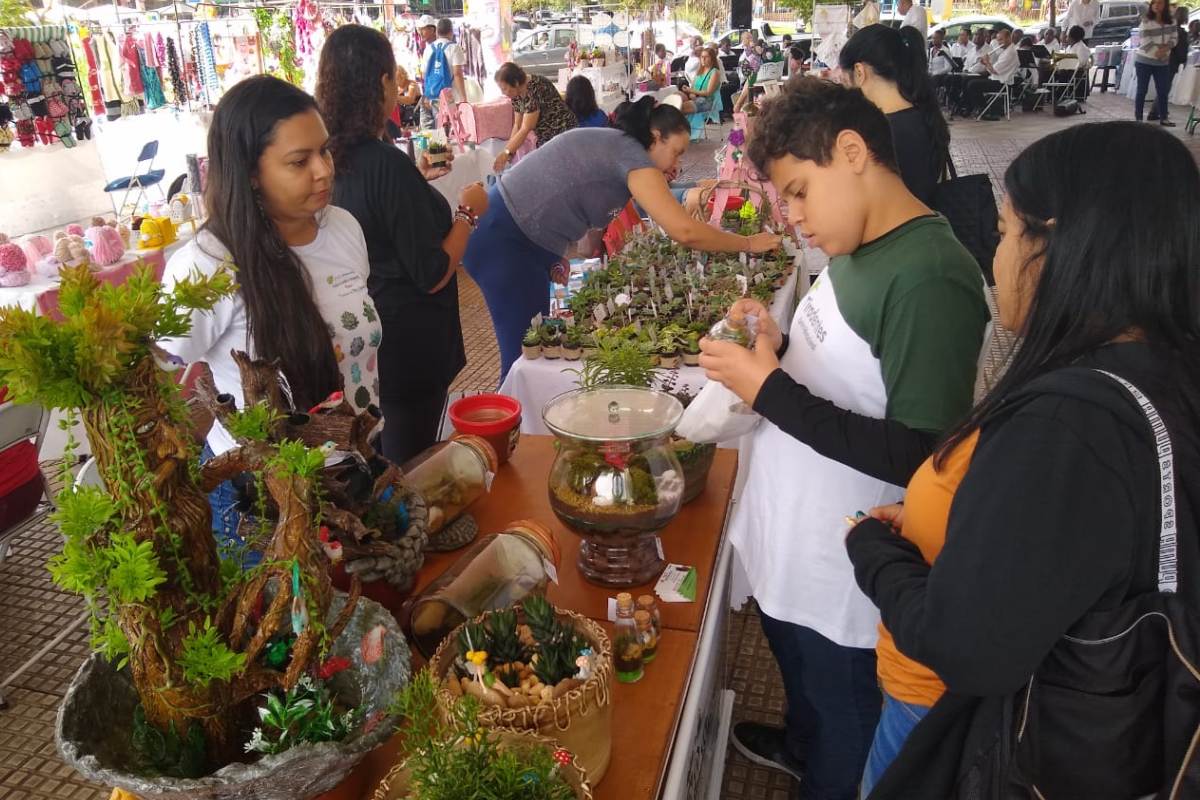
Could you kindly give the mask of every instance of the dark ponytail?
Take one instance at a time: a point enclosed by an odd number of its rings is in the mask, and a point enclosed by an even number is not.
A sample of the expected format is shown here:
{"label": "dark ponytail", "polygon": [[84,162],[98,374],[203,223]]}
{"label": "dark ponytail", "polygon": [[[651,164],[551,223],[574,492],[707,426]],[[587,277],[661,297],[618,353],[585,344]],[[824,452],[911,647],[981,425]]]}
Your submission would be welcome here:
{"label": "dark ponytail", "polygon": [[624,102],[615,110],[612,125],[638,141],[644,147],[649,149],[653,141],[652,131],[657,131],[662,139],[676,133],[690,133],[691,128],[686,118],[681,111],[669,105],[663,104],[655,105],[656,101],[653,96],[645,96],[635,102]]}
{"label": "dark ponytail", "polygon": [[850,72],[857,63],[870,66],[876,75],[895,84],[901,96],[921,113],[931,137],[935,152],[935,162],[940,176],[948,163],[950,135],[949,128],[938,106],[929,76],[925,40],[917,29],[905,26],[897,30],[883,25],[871,25],[856,32],[842,49],[839,58],[839,65],[843,72]]}

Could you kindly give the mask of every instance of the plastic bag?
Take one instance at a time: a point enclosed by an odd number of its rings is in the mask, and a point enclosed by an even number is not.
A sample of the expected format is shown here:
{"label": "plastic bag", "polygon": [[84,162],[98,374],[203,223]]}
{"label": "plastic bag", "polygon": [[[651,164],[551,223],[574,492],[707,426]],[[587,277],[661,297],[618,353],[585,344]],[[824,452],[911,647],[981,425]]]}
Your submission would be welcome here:
{"label": "plastic bag", "polygon": [[[676,434],[696,443],[722,442],[737,438],[753,430],[760,417],[733,392],[717,381],[708,381],[684,412],[676,429]],[[757,316],[747,315],[743,323],[736,323],[727,317],[719,322],[710,329],[709,338],[734,342],[751,349],[757,337]]]}

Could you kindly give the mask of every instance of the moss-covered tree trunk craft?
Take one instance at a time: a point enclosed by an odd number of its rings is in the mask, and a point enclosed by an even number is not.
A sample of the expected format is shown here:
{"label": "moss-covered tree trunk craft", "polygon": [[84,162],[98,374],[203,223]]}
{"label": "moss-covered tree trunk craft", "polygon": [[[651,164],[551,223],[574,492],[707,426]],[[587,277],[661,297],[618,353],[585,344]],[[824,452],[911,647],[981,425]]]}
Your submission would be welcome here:
{"label": "moss-covered tree trunk craft", "polygon": [[[84,596],[91,614],[93,645],[110,658],[127,661],[147,722],[165,735],[195,739],[195,728],[202,730],[207,768],[215,768],[240,756],[243,717],[253,696],[271,688],[289,689],[317,665],[354,610],[356,590],[332,628],[325,628],[332,592],[326,558],[317,534],[323,454],[294,441],[250,440],[200,469],[188,417],[172,376],[154,360],[153,343],[188,333],[192,312],[208,309],[234,289],[227,271],[178,283],[169,294],[144,269],[120,287],[100,285],[85,267],[64,270],[59,300],[66,320],[60,324],[22,309],[0,308],[0,378],[14,400],[68,410],[70,420],[79,412],[107,491],[94,488],[67,489],[60,493],[56,518],[64,535],[64,550],[49,565],[57,583]],[[207,490],[234,468],[258,471],[279,514],[260,566],[244,573],[221,563],[213,537]],[[292,635],[299,607],[302,624],[284,666],[270,667],[262,656],[268,645]],[[293,582],[304,596],[294,605]]]}

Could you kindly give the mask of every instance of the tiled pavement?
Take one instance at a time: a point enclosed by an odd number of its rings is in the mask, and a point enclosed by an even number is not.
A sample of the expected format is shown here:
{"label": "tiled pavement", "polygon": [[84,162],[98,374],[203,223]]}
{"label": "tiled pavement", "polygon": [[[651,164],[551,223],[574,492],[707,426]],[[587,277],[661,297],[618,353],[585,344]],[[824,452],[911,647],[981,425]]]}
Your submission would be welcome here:
{"label": "tiled pavement", "polygon": [[[66,684],[89,649],[80,599],[57,590],[50,581],[44,565],[59,543],[58,534],[46,524],[20,538],[0,568],[0,690],[10,707],[0,712],[0,799],[103,800],[108,792],[83,781],[57,759],[53,739],[54,716]],[[1011,121],[990,123],[959,120],[952,122],[952,148],[960,174],[987,172],[997,187],[1008,164],[1028,144],[1051,131],[1083,122],[1130,118],[1133,112],[1129,100],[1109,94],[1092,96],[1087,116],[1059,119],[1046,112],[1031,114],[1016,113]],[[733,718],[779,724],[784,708],[778,671],[760,629],[757,613],[752,607],[732,615],[729,636],[728,682],[737,695]],[[460,297],[468,364],[453,388],[457,390],[485,390],[496,386],[498,357],[488,315],[477,287],[464,274],[460,278]],[[796,787],[788,776],[751,765],[729,748],[722,800],[786,800]],[[712,155],[721,138],[710,128],[710,139],[689,149],[683,175],[692,180],[716,174]],[[1200,141],[1179,129],[1174,132],[1200,157]],[[1177,122],[1186,118],[1186,108],[1173,110]]]}

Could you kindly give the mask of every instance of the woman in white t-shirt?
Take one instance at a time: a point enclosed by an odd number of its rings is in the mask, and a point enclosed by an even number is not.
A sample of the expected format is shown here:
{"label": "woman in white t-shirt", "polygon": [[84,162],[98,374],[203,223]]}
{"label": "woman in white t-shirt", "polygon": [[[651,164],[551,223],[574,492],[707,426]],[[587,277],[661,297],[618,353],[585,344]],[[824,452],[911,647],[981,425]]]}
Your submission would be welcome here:
{"label": "woman in white t-shirt", "polygon": [[[237,293],[220,301],[211,311],[193,313],[190,335],[162,342],[162,348],[187,362],[204,361],[211,367],[218,392],[231,394],[240,409],[243,404],[242,384],[231,351],[244,349],[257,359],[277,359],[295,410],[306,411],[340,390],[357,411],[378,405],[377,354],[383,331],[367,289],[368,261],[363,232],[351,213],[329,205],[334,173],[326,129],[312,96],[274,77],[256,76],[235,85],[218,104],[208,135],[209,176],[204,199],[210,217],[196,237],[169,259],[163,281],[168,288],[196,270],[211,275],[224,261],[236,265]],[[236,491],[227,483],[212,493],[213,525],[219,539],[237,539]],[[215,423],[207,438],[204,458],[218,455],[235,446],[234,440],[220,423]]]}

